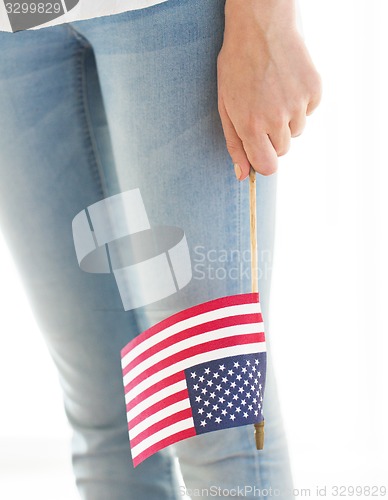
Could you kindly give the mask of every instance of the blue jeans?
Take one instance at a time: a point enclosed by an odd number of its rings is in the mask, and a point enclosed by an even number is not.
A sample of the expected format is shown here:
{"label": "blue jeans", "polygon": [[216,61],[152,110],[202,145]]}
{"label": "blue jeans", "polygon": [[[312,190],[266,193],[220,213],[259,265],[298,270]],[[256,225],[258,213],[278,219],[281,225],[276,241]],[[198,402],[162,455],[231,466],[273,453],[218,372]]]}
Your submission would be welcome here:
{"label": "blue jeans", "polygon": [[[218,297],[250,291],[249,261],[246,257],[249,246],[249,219],[248,182],[238,183],[226,147],[217,107],[216,59],[223,40],[224,0],[171,0],[150,8],[42,29],[0,34],[0,220],[51,355],[58,369],[67,417],[73,429],[72,458],[77,485],[82,498],[91,500],[182,499],[182,489],[177,482],[176,455],[188,491],[211,487],[214,499],[227,496],[217,489],[240,488],[239,495],[250,498],[269,496],[274,489],[282,500],[293,498],[290,467],[273,371],[268,326],[268,305],[272,260],[276,178],[257,176],[259,263],[259,285],[269,353],[264,412],[266,423],[265,450],[256,451],[251,425],[196,436],[157,453],[134,469],[131,462],[120,361],[120,349],[147,327],[180,309]],[[81,211],[100,200],[139,187],[152,225],[183,227],[191,254],[193,276],[189,284],[174,296],[131,310],[124,310],[113,275],[86,273],[77,266],[72,231],[72,219]],[[210,496],[210,492],[192,492],[193,498]]]}

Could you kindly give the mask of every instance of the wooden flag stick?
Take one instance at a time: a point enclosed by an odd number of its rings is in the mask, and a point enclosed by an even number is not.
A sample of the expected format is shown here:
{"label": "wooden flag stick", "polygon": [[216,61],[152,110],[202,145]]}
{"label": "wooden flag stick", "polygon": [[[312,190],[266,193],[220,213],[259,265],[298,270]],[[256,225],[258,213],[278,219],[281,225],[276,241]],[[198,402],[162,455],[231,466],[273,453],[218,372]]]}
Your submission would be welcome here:
{"label": "wooden flag stick", "polygon": [[257,244],[257,232],[256,209],[257,206],[256,201],[256,174],[255,170],[251,167],[249,175],[249,189],[250,211],[250,239],[251,261],[251,283],[252,293],[258,293],[258,285]]}
{"label": "wooden flag stick", "polygon": [[[258,293],[258,264],[257,241],[257,231],[256,208],[256,171],[251,167],[249,175],[249,189],[250,211],[250,239],[251,261],[251,283],[252,293]],[[254,431],[256,446],[257,450],[262,450],[264,446],[264,419],[260,422],[254,424]]]}

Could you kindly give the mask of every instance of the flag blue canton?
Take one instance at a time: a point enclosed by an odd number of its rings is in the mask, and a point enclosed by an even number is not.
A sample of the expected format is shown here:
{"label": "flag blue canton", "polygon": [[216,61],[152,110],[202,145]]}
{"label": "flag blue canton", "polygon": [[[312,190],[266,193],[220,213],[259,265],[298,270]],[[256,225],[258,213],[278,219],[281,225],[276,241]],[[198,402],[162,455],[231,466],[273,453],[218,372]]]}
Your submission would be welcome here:
{"label": "flag blue canton", "polygon": [[185,370],[186,379],[196,432],[198,434],[221,429],[257,423],[263,420],[263,398],[265,386],[266,362],[266,351],[255,354],[249,354],[233,356],[196,365]]}

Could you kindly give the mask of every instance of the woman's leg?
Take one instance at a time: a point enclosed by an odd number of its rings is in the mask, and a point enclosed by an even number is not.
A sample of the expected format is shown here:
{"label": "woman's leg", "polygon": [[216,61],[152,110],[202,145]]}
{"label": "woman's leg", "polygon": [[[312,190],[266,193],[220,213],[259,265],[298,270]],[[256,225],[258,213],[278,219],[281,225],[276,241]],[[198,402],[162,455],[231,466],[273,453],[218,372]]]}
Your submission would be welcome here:
{"label": "woman's leg", "polygon": [[[247,183],[238,183],[234,176],[231,161],[227,152],[217,109],[216,58],[222,42],[224,0],[170,0],[165,4],[139,11],[71,24],[72,28],[92,45],[95,53],[115,160],[118,186],[121,192],[139,187],[152,225],[181,227],[186,233],[194,274],[190,283],[177,293],[165,299],[135,310],[135,318],[143,329],[181,309],[217,297],[250,291],[249,260],[249,208]],[[266,442],[264,451],[256,451],[251,427],[244,427],[197,436],[175,446],[188,489],[209,487],[246,488],[247,497],[259,496],[251,488],[280,490],[279,498],[290,499],[292,486],[288,459],[272,367],[272,359],[269,355],[268,378],[265,400]],[[272,258],[276,176],[265,178],[258,175],[258,216],[260,259],[260,289],[265,321],[268,316],[268,301]],[[134,284],[129,283],[128,287],[136,292]]]}
{"label": "woman's leg", "polygon": [[89,205],[118,192],[114,179],[109,173],[114,170],[107,128],[92,51],[66,26],[14,33],[0,33],[0,216],[1,226],[22,276],[50,352],[58,368],[67,416],[74,430],[73,461],[77,484],[82,498],[90,500],[177,499],[173,460],[169,449],[159,453],[134,470],[131,465],[120,362],[120,349],[139,332],[133,313],[124,311],[115,281],[111,275],[88,274],[81,271],[76,260],[72,232],[72,221],[75,215]]}

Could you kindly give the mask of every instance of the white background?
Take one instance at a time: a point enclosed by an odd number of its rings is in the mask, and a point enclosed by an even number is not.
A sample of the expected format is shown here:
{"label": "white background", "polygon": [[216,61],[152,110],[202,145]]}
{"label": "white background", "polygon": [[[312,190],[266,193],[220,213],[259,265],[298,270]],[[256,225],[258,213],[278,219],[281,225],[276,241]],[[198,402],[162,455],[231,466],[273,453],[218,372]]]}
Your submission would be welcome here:
{"label": "white background", "polygon": [[[308,118],[305,133],[292,141],[291,151],[280,159],[275,263],[271,304],[271,339],[296,488],[310,488],[310,498],[316,498],[315,488],[326,486],[326,498],[334,498],[330,493],[333,485],[388,485],[387,387],[387,311],[388,246],[386,217],[388,213],[388,175],[387,171],[388,115],[388,2],[384,0],[300,0],[305,41],[323,80],[323,97],[320,107]],[[12,500],[36,491],[41,500],[72,500],[76,498],[68,453],[70,432],[65,419],[55,371],[33,319],[6,248],[0,241],[1,348],[0,353],[1,409],[0,422],[0,496]]]}

